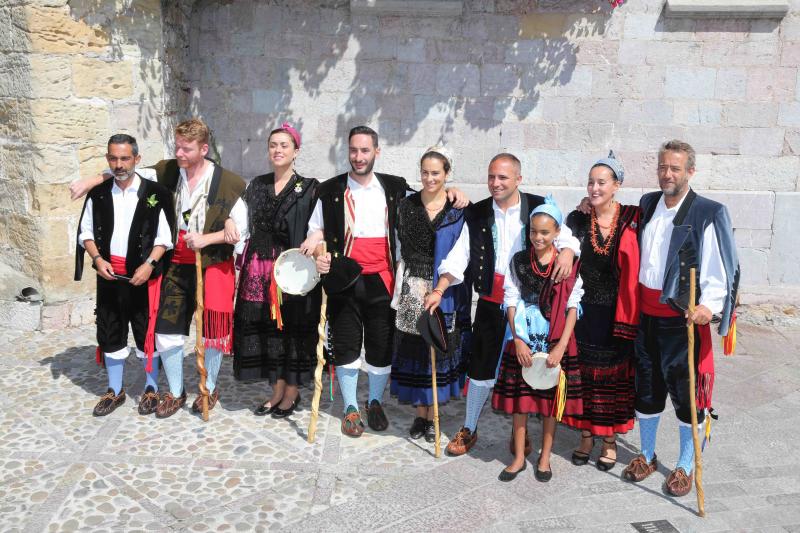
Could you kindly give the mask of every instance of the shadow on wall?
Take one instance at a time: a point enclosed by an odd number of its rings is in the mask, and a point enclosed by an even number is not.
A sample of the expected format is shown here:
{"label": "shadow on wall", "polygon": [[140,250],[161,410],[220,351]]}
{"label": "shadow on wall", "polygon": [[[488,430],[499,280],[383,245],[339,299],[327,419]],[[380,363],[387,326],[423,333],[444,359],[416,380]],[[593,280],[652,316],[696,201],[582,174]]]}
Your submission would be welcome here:
{"label": "shadow on wall", "polygon": [[[240,140],[245,170],[249,158],[264,158],[262,146],[269,130],[284,119],[294,122],[319,143],[329,146],[328,159],[334,165],[346,162],[346,131],[361,122],[376,126],[385,144],[406,144],[425,122],[425,137],[430,142],[447,140],[459,123],[500,137],[499,124],[525,120],[535,111],[543,92],[553,91],[571,81],[581,39],[603,36],[611,10],[604,4],[583,2],[564,8],[549,6],[564,23],[558,32],[525,31],[520,13],[493,14],[468,12],[459,17],[429,17],[424,13],[410,13],[406,16],[351,14],[345,2],[325,2],[332,8],[319,8],[320,2],[298,1],[285,8],[270,2],[247,1],[232,3],[202,0],[194,4],[187,61],[191,62],[189,113],[203,116],[225,141]],[[237,162],[224,158],[235,168]]]}
{"label": "shadow on wall", "polygon": [[[144,139],[156,132],[164,133],[165,129],[163,122],[164,109],[162,59],[163,55],[162,24],[161,6],[158,0],[128,0],[121,2],[110,2],[102,0],[69,0],[68,4],[72,18],[85,21],[88,25],[98,25],[110,38],[108,57],[102,57],[113,61],[131,61],[135,62],[133,99],[137,108],[136,130],[130,133]],[[112,115],[112,126],[119,127],[115,123]],[[181,2],[168,2],[176,5]]]}

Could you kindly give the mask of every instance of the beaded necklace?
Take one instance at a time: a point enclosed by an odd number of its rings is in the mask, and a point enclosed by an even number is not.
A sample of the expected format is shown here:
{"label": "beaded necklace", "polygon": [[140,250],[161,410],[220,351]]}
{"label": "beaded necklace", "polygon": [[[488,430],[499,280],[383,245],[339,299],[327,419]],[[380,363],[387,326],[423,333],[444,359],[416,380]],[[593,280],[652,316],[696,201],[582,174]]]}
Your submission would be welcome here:
{"label": "beaded necklace", "polygon": [[[535,274],[540,276],[544,278],[549,278],[555,264],[556,253],[554,249],[552,250],[551,257],[549,264],[546,266],[544,270],[539,269],[538,264],[533,247],[531,247],[530,252],[530,262],[532,269]],[[554,248],[551,243],[550,249]]]}
{"label": "beaded necklace", "polygon": [[615,211],[611,223],[609,233],[604,245],[601,247],[599,244],[599,237],[601,234],[599,223],[597,217],[596,210],[592,207],[591,214],[590,232],[591,240],[591,244],[593,249],[596,254],[605,256],[609,255],[610,251],[617,228],[618,217],[620,211],[619,204],[615,202]]}

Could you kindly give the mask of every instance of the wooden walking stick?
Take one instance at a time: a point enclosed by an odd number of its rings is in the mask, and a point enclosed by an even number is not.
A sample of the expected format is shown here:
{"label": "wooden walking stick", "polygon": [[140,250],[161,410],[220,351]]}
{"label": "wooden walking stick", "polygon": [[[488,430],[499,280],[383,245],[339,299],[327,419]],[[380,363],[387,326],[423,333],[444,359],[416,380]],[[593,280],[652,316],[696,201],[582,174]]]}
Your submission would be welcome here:
{"label": "wooden walking stick", "polygon": [[195,250],[195,261],[197,282],[196,285],[196,309],[195,313],[196,331],[196,341],[195,348],[197,369],[199,376],[199,390],[202,397],[202,417],[204,421],[208,421],[209,392],[206,386],[207,371],[205,367],[205,360],[203,336],[204,287],[201,250]]}
{"label": "wooden walking stick", "polygon": [[431,377],[433,401],[435,440],[435,457],[439,458],[441,454],[439,418],[438,407],[438,395],[436,369],[436,349],[432,346],[430,347],[431,363]]}
{"label": "wooden walking stick", "polygon": [[[698,510],[698,514],[701,518],[705,516],[704,504],[704,493],[702,485],[702,465],[701,446],[699,438],[696,402],[695,349],[694,351],[695,339],[695,324],[691,323],[687,325],[688,337],[688,354],[689,374],[690,408],[695,461],[695,484],[697,496]],[[688,311],[690,315],[695,311],[695,280],[696,270],[693,266],[690,270],[690,287]]]}
{"label": "wooden walking stick", "polygon": [[[314,373],[314,390],[311,407],[311,414],[307,437],[307,441],[312,444],[315,440],[316,429],[319,412],[319,407],[322,391],[322,374],[325,363],[324,352],[325,336],[327,297],[326,293],[323,287],[320,311],[320,320],[318,326],[318,335],[319,337],[316,349],[317,363]],[[323,240],[321,243],[321,253],[326,255],[326,244]]]}

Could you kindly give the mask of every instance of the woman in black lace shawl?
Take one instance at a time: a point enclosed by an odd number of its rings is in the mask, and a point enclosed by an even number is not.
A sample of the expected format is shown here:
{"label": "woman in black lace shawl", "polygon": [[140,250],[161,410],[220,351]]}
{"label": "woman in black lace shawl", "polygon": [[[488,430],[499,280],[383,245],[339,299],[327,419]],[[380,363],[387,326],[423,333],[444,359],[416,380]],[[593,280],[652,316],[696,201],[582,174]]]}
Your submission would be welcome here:
{"label": "woman in black lace shawl", "polygon": [[234,375],[238,380],[269,379],[272,386],[272,395],[265,403],[256,408],[255,413],[262,416],[270,413],[277,419],[292,413],[299,401],[298,387],[311,382],[311,375],[316,361],[315,352],[321,295],[319,286],[306,296],[279,295],[272,276],[274,261],[284,250],[298,247],[304,241],[308,220],[317,199],[319,181],[299,176],[294,170],[294,161],[300,150],[300,135],[289,124],[272,131],[268,139],[268,155],[274,171],[254,178],[243,195],[248,207],[250,237],[244,252],[234,317]]}
{"label": "woman in black lace shawl", "polygon": [[[410,436],[415,439],[424,436],[431,443],[434,439],[431,367],[429,349],[417,330],[416,323],[424,308],[425,296],[430,293],[438,280],[437,268],[455,243],[463,225],[463,210],[452,207],[443,185],[451,169],[451,162],[438,146],[428,149],[420,160],[422,190],[403,199],[399,206],[399,239],[404,271],[402,280],[398,279],[396,302],[396,328],[392,368],[391,392],[402,403],[410,403],[416,407],[416,417],[410,429]],[[449,289],[440,295],[442,299],[440,306],[444,313],[449,335],[447,353],[436,352],[438,402],[445,403],[452,397],[458,397],[460,389],[461,361],[459,317],[461,291]],[[469,306],[466,310],[468,320]]]}

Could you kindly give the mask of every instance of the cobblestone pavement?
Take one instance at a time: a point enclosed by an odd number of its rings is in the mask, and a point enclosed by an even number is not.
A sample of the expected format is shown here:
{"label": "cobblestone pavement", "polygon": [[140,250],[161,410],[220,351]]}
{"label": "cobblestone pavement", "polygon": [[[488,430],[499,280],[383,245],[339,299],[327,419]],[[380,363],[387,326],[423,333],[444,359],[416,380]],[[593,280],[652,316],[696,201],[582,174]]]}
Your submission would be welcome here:
{"label": "cobblestone pavement", "polygon": [[[798,362],[800,330],[741,326],[738,353],[732,358],[717,357],[716,409],[720,416],[703,459],[707,518],[695,517],[695,494],[677,500],[664,494],[662,484],[677,455],[677,425],[671,413],[664,416],[657,451],[663,462],[658,472],[638,486],[620,480],[621,465],[606,474],[590,466],[574,467],[568,459],[579,435],[563,428],[557,435],[551,483],[536,483],[531,466],[512,483],[500,483],[495,477],[510,459],[507,447],[510,419],[484,410],[477,445],[467,457],[434,459],[432,444],[406,438],[412,410],[389,399],[386,404],[391,426],[383,435],[367,431],[361,439],[348,439],[339,432],[340,399],[332,404],[323,394],[316,444],[305,443],[310,393],[303,391],[303,409],[287,420],[254,417],[251,410],[267,396],[265,383],[234,383],[229,359],[224,360],[220,380],[221,400],[207,424],[185,408],[167,421],[137,415],[136,403],[145,383],[140,363],[131,356],[126,366],[125,386],[131,397],[109,417],[93,418],[90,409],[106,388],[104,372],[94,364],[93,330],[89,328],[57,332],[17,334],[7,329],[0,336],[0,531],[225,531],[276,530],[333,531],[372,530],[409,531],[636,531],[630,523],[666,520],[679,531],[800,531],[800,366]],[[459,399],[441,408],[443,434],[452,436],[463,420],[464,402]],[[638,446],[637,429],[620,440],[620,462],[630,461]],[[189,391],[197,390],[191,357],[186,359]],[[532,442],[540,438],[539,423],[530,421]],[[366,379],[361,375],[360,401],[366,400]]]}

